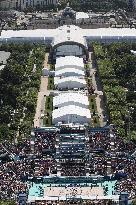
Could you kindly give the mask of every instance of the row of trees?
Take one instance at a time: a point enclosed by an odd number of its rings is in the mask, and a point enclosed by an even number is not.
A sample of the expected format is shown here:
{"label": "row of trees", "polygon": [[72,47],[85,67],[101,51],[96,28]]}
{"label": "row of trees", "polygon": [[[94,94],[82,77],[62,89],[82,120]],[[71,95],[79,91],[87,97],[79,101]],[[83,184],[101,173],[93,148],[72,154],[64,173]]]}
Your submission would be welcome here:
{"label": "row of trees", "polygon": [[127,10],[131,10],[132,8],[130,4],[129,6],[125,0],[109,0],[111,1],[103,0],[104,1],[98,0],[83,1],[79,0],[71,0],[70,3],[70,5],[73,9],[81,11],[83,10],[84,11],[92,10],[97,12],[98,11],[106,11],[104,12],[112,10],[118,10],[119,8]]}
{"label": "row of trees", "polygon": [[[61,10],[65,8],[67,4],[68,1],[69,3],[69,4],[74,10],[79,11],[86,11],[91,10],[97,12],[101,11],[106,12],[112,10],[124,9],[128,11],[132,11],[133,9],[133,4],[131,3],[129,3],[125,0],[108,0],[110,1],[104,0],[92,0],[88,1],[78,0],[64,1],[66,0],[61,0],[55,5],[56,4],[42,5],[38,4],[34,7],[30,6],[25,9],[24,12],[28,12],[39,11],[54,11]],[[19,7],[16,9],[21,10],[21,8]]]}
{"label": "row of trees", "polygon": [[0,205],[16,205],[16,202],[11,200],[12,201],[2,200],[0,201]]}
{"label": "row of trees", "polygon": [[0,114],[0,140],[7,139],[13,139],[16,135],[21,136],[30,134],[30,132],[33,122],[35,111],[37,99],[37,95],[39,88],[40,84],[40,80],[42,65],[44,59],[45,47],[40,47],[35,45],[22,44],[18,45],[14,44],[8,45],[1,45],[0,50],[9,51],[11,54],[4,69],[0,73],[0,85],[1,83],[0,92],[0,107],[1,105]]}
{"label": "row of trees", "polygon": [[100,78],[102,82],[104,92],[106,96],[110,118],[110,123],[116,124],[119,134],[123,137],[136,138],[136,92],[135,94],[136,88],[136,56],[130,52],[132,50],[136,50],[136,44],[119,43],[115,43],[107,45],[94,43],[94,47],[95,55],[97,62]]}

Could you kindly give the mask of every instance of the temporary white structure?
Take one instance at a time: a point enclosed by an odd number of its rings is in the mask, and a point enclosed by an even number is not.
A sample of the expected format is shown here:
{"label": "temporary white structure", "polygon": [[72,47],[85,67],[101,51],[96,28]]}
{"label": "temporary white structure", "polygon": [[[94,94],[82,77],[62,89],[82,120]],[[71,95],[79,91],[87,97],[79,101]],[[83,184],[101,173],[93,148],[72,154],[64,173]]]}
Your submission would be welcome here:
{"label": "temporary white structure", "polygon": [[2,30],[0,38],[0,41],[5,42],[15,42],[13,41],[21,42],[28,41],[37,42],[41,42],[47,44],[52,44],[52,47],[68,42],[70,42],[82,45],[87,48],[87,44],[86,40],[93,41],[97,40],[98,41],[102,42],[127,41],[135,41],[136,39],[136,29],[132,28],[108,28],[88,29],[82,29],[77,26],[73,25],[65,25],[56,29],[46,29],[26,30],[22,30],[16,31],[10,30],[4,31],[6,30]]}
{"label": "temporary white structure", "polygon": [[82,12],[76,12],[76,21],[77,23],[81,23],[82,21],[87,22],[90,20],[90,17],[88,13]]}
{"label": "temporary white structure", "polygon": [[72,76],[68,77],[63,77],[65,78],[56,77],[54,78],[54,82],[55,88],[60,89],[70,89],[79,88],[81,89],[86,87],[86,82],[84,78],[80,79],[82,78],[75,77],[71,77]]}
{"label": "temporary white structure", "polygon": [[57,77],[62,76],[66,77],[73,76],[85,76],[85,75],[84,71],[76,68],[77,69],[73,68],[62,68],[64,69],[56,70],[55,73],[56,78]]}
{"label": "temporary white structure", "polygon": [[82,46],[87,47],[87,43],[83,35],[77,35],[81,33],[82,33],[82,29],[81,28],[74,25],[65,25],[60,27],[55,31],[56,33],[55,37],[52,43],[52,47],[57,47],[55,46],[60,45],[66,42],[72,42]]}
{"label": "temporary white structure", "polygon": [[66,57],[61,57],[56,59],[55,71],[65,68],[74,68],[79,69],[84,71],[84,67],[83,58],[81,58],[73,56],[64,56]]}
{"label": "temporary white structure", "polygon": [[81,123],[79,124],[89,123],[91,118],[90,110],[85,108],[82,108],[78,106],[72,105],[68,105],[70,106],[66,106],[53,110],[52,119],[54,125],[55,123],[55,125],[59,123],[59,122],[66,123]]}
{"label": "temporary white structure", "polygon": [[53,108],[58,108],[70,105],[73,105],[78,106],[82,108],[88,108],[89,104],[88,97],[85,95],[80,93],[70,92],[65,92],[67,93],[62,93],[62,94],[60,93],[57,97],[56,95],[53,99]]}

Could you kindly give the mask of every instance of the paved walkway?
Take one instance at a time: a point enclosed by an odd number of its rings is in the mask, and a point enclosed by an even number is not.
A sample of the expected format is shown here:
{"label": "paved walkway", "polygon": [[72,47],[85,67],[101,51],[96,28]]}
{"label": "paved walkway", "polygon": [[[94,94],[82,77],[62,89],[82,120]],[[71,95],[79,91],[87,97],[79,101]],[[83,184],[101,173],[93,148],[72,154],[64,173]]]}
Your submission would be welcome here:
{"label": "paved walkway", "polygon": [[[100,126],[102,126],[106,125],[108,117],[107,119],[107,117],[105,105],[103,96],[103,92],[102,87],[100,83],[99,77],[96,77],[95,72],[96,74],[96,68],[93,67],[92,69],[91,67],[90,74],[92,77],[92,83],[95,89],[96,99],[95,97],[96,101],[97,109],[100,119],[99,117],[100,121]],[[91,51],[89,55],[91,58]]]}
{"label": "paved walkway", "polygon": [[[41,80],[40,91],[39,89],[37,103],[36,111],[34,119],[34,127],[41,127],[42,125],[41,115],[45,113],[45,106],[46,96],[50,95],[49,94],[49,91],[47,90],[48,82],[48,77],[44,76],[41,76]],[[43,63],[43,67],[45,68],[49,68],[48,61],[48,59],[49,53],[45,53],[45,58]]]}
{"label": "paved walkway", "polygon": [[44,63],[43,64],[44,68],[49,68],[48,60],[49,54],[50,53],[46,53],[45,56]]}
{"label": "paved walkway", "polygon": [[34,127],[37,127],[35,126],[40,127],[41,125],[41,114],[44,114],[45,107],[45,103],[47,92],[48,81],[48,77],[41,77],[41,81],[40,90],[38,93],[37,105],[36,110],[35,116],[34,119]]}

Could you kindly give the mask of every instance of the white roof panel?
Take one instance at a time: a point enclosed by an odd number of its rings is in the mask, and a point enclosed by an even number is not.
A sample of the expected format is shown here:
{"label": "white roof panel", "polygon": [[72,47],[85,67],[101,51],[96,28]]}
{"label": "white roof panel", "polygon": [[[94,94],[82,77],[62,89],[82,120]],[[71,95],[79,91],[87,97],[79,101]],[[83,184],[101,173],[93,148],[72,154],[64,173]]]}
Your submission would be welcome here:
{"label": "white roof panel", "polygon": [[73,102],[78,102],[84,105],[89,105],[88,97],[87,96],[80,93],[77,93],[72,92],[68,93],[62,93],[62,94],[60,93],[57,97],[56,95],[53,99],[53,106],[57,106],[66,102],[71,102],[75,103]]}
{"label": "white roof panel", "polygon": [[36,29],[34,30],[2,30],[1,35],[1,37],[6,38],[16,37],[20,38],[27,37],[25,38],[32,37],[30,38],[41,37],[54,37],[55,35],[54,36],[55,32],[55,29]]}
{"label": "white roof panel", "polygon": [[132,28],[133,29],[127,28],[99,28],[97,29],[83,29],[82,31],[82,35],[85,36],[90,37],[90,38],[94,36],[102,37],[105,36],[109,36],[113,37],[116,36],[120,37],[129,36],[127,37],[131,36],[135,37],[136,35],[136,29]]}
{"label": "white roof panel", "polygon": [[82,12],[76,12],[76,19],[89,19],[89,17],[88,13]]}
{"label": "white roof panel", "polygon": [[73,68],[78,67],[84,68],[83,58],[81,58],[73,56],[64,56],[66,57],[61,57],[56,59],[56,61],[55,70],[60,68],[63,67],[68,67],[66,68],[71,67],[73,67],[71,68],[75,67]]}
{"label": "white roof panel", "polygon": [[59,33],[55,36],[54,41],[52,45],[53,46],[64,43],[65,42],[74,42],[82,45],[86,47],[87,47],[87,43],[86,40],[83,35],[79,35],[82,33],[82,29],[80,27],[73,25],[65,25],[63,26],[58,28],[58,32],[56,33]]}
{"label": "white roof panel", "polygon": [[66,106],[53,110],[53,114],[52,115],[53,119],[55,119],[61,117],[65,115],[73,115],[84,116],[88,118],[88,119],[91,118],[90,110],[85,108],[82,108],[78,106],[72,105],[68,105],[70,106]]}
{"label": "white roof panel", "polygon": [[2,30],[1,34],[0,39],[13,38],[50,38],[54,39],[52,46],[53,45],[54,46],[61,43],[70,41],[78,43],[83,45],[86,46],[86,39],[83,37],[89,37],[87,38],[96,37],[110,36],[112,37],[116,36],[119,37],[136,38],[136,29],[134,28],[108,28],[88,29],[83,29],[78,27],[74,25],[69,25],[71,26],[64,25],[64,26],[54,29],[46,29],[26,30]]}
{"label": "white roof panel", "polygon": [[66,74],[70,74],[69,75],[72,73],[73,73],[78,76],[85,76],[85,74],[83,70],[72,68],[62,68],[64,69],[56,70],[55,73],[56,78],[58,76],[66,76]]}
{"label": "white roof panel", "polygon": [[67,77],[61,78],[58,77],[55,77],[54,80],[54,84],[57,85],[63,83],[70,82],[68,83],[74,82],[78,82],[82,84],[86,85],[86,82],[84,78],[75,77],[71,76]]}

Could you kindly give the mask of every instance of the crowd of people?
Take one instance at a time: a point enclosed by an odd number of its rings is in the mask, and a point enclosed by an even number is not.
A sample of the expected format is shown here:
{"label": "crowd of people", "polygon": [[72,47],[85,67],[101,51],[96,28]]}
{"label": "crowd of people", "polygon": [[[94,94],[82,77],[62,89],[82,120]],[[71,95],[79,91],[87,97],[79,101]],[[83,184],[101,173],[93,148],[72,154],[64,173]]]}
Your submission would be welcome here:
{"label": "crowd of people", "polygon": [[26,193],[28,192],[28,188],[25,182],[26,182],[28,178],[31,178],[41,176],[48,176],[51,174],[56,174],[56,167],[57,169],[56,161],[54,157],[55,149],[55,141],[56,133],[51,133],[47,132],[45,133],[35,133],[34,142],[34,149],[33,147],[33,143],[31,146],[31,139],[25,140],[16,144],[14,143],[10,143],[7,141],[3,141],[0,145],[0,195],[0,199],[17,199],[19,193],[22,192]]}
{"label": "crowd of people", "polygon": [[130,198],[133,198],[136,194],[136,160],[134,156],[132,154],[135,152],[136,148],[136,144],[130,141],[131,142],[124,142],[119,136],[113,135],[108,134],[110,133],[104,132],[91,132],[89,135],[89,139],[90,151],[92,155],[90,163],[90,174],[104,175],[111,174],[116,176],[122,178],[118,184],[117,189],[117,191],[122,192],[128,192]]}
{"label": "crowd of people", "polygon": [[64,176],[84,176],[86,175],[85,164],[86,163],[72,163],[66,162],[68,163],[64,163],[62,164],[61,175]]}
{"label": "crowd of people", "polygon": [[52,132],[54,133],[46,132],[36,132],[35,135],[35,151],[39,153],[40,154],[46,154],[48,151],[48,153],[51,152],[49,153],[55,152],[56,135],[56,133]]}
{"label": "crowd of people", "polygon": [[[77,155],[75,151],[73,159],[69,154],[63,161],[60,157],[60,170],[61,176],[84,176],[88,174],[90,175],[101,175],[105,176],[109,174],[123,176],[120,180],[117,186],[117,191],[127,191],[131,199],[136,195],[136,159],[132,154],[135,152],[136,146],[133,142],[124,142],[120,137],[113,135],[111,137],[108,131],[90,131],[86,132],[83,130],[74,130],[62,128],[60,131],[48,132],[50,131],[40,132],[36,131],[32,144],[32,139],[28,139],[23,141],[16,144],[5,141],[0,144],[0,155],[1,159],[0,164],[0,199],[16,199],[19,192],[28,192],[28,188],[25,182],[29,178],[41,176],[52,176],[53,174],[57,175],[58,163],[58,157],[56,160],[56,139],[59,139],[57,135],[64,135],[64,139],[60,138],[60,144],[63,145],[63,140],[67,143],[68,138],[66,137],[67,133],[70,137],[72,145],[75,150],[75,140],[77,142],[76,151],[81,148],[84,153],[85,154]],[[89,155],[86,153],[89,146]],[[85,140],[84,147],[81,146]],[[75,139],[74,141],[73,137],[75,133]],[[88,135],[86,138],[82,137]],[[79,144],[81,147],[78,147]]]}
{"label": "crowd of people", "polygon": [[[87,200],[81,200],[83,201],[77,200],[72,200],[74,201],[70,200],[67,200],[67,202],[63,201],[58,201],[60,202],[56,201],[42,201],[38,202],[38,201],[34,204],[37,205],[48,205],[52,204],[57,205],[59,202],[59,205],[67,205],[65,204],[69,205],[71,204],[76,205],[74,204],[79,205],[82,203],[88,205],[111,205],[112,203],[112,201],[110,200],[91,200],[93,201]],[[114,204],[118,204],[118,202],[114,202]]]}

